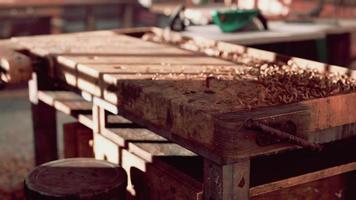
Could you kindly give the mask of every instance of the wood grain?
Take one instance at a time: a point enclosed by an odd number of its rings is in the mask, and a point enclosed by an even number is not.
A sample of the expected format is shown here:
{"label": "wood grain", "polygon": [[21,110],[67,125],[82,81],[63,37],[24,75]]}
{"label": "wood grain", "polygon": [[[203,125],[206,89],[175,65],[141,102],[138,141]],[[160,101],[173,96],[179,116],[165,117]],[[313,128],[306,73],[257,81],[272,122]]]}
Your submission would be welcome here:
{"label": "wood grain", "polygon": [[323,179],[342,174],[350,172],[356,170],[356,162],[353,162],[345,164],[325,169],[295,177],[262,185],[254,187],[250,189],[250,195],[253,196],[257,196],[278,190],[283,190],[283,189],[307,183],[312,182]]}
{"label": "wood grain", "polygon": [[38,91],[38,96],[39,100],[45,103],[66,114],[75,116],[81,113],[83,114],[92,112],[92,103],[90,102],[85,101],[81,96],[69,91]]}
{"label": "wood grain", "polygon": [[[174,144],[155,134],[145,129],[131,128],[110,128],[99,134],[94,134],[94,147],[96,158],[101,159],[106,159],[115,163],[120,163],[130,176],[128,190],[138,199],[168,199],[172,198],[193,199],[201,199],[201,184],[192,175],[192,170],[200,167],[196,166],[186,166],[190,163],[196,163],[197,158],[196,155],[178,145]],[[128,123],[126,119],[122,123]]]}
{"label": "wood grain", "polygon": [[32,115],[32,119],[34,138],[35,164],[38,165],[54,160],[58,159],[57,140],[57,128],[56,124],[57,120],[56,115],[56,110],[52,107],[38,100],[37,94],[39,89],[46,89],[52,85],[43,78],[43,74],[39,74],[33,73],[32,78],[29,82],[29,86],[31,105]]}
{"label": "wood grain", "polygon": [[249,199],[250,177],[250,161],[248,160],[237,163],[230,165],[224,165],[222,166],[207,160],[204,160],[204,199],[217,199],[215,200],[226,199],[236,200],[243,199]]}
{"label": "wood grain", "polygon": [[[54,69],[56,77],[68,84],[88,93],[103,101],[110,110],[118,111],[127,118],[140,124],[177,143],[218,163],[231,163],[251,157],[278,152],[288,149],[299,148],[289,144],[278,144],[265,147],[258,146],[255,142],[256,132],[246,130],[243,126],[245,120],[252,118],[270,123],[282,123],[290,120],[297,128],[297,135],[311,141],[326,142],[349,137],[355,133],[352,128],[344,134],[340,134],[340,127],[355,123],[356,115],[349,108],[356,103],[354,93],[342,94],[285,105],[268,106],[263,104],[255,106],[249,109],[243,106],[237,97],[256,97],[263,92],[264,88],[259,84],[253,81],[210,80],[208,85],[205,79],[193,75],[211,71],[212,75],[217,76],[251,67],[248,62],[242,61],[239,65],[223,59],[205,55],[201,52],[186,50],[172,44],[160,44],[146,41],[126,35],[119,31],[99,31],[83,33],[67,34],[55,36],[45,36],[13,38],[14,42],[30,50],[32,54],[50,59],[54,63],[50,67]],[[198,38],[190,39],[202,46],[213,46],[220,51],[240,53],[265,62],[273,62],[277,61],[297,63],[302,68],[313,68],[321,72],[336,72],[347,75],[356,76],[355,72],[337,66],[333,66],[301,59],[288,57],[265,51]],[[184,77],[177,80],[170,78],[170,73],[182,73]],[[162,30],[153,28],[148,30],[162,34]],[[176,33],[171,33],[174,37],[188,39]],[[151,80],[157,78],[157,73],[161,73],[161,80]],[[139,29],[136,34],[140,35],[145,30]],[[128,33],[134,35],[132,31]],[[350,107],[342,106],[346,104]]]}

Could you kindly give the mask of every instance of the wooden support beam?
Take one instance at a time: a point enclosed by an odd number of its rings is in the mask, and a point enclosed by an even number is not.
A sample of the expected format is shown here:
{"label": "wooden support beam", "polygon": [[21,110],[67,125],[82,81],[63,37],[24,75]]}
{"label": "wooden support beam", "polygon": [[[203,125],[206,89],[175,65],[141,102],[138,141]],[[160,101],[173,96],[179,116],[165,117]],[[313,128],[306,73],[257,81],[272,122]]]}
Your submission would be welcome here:
{"label": "wooden support beam", "polygon": [[240,200],[249,199],[250,175],[250,160],[245,160],[234,164],[226,165],[219,165],[209,160],[205,159],[204,164],[204,199],[209,200]]}
{"label": "wooden support beam", "polygon": [[33,127],[34,138],[35,152],[35,165],[39,165],[46,162],[58,159],[57,145],[56,122],[56,110],[53,108],[42,102],[37,103],[39,104],[31,104],[32,115]]}
{"label": "wooden support beam", "polygon": [[86,26],[86,30],[89,31],[96,30],[96,21],[93,10],[93,6],[89,5],[87,7],[86,5],[85,16],[86,20],[85,22]]}
{"label": "wooden support beam", "polygon": [[133,20],[134,16],[133,11],[134,13],[134,5],[131,3],[127,3],[129,4],[124,5],[123,14],[123,25],[125,28],[132,27],[133,25]]}
{"label": "wooden support beam", "polygon": [[286,179],[273,182],[261,185],[251,188],[250,192],[250,196],[257,196],[284,189],[317,181],[335,176],[353,171],[356,169],[356,162],[353,162],[341,165],[340,165],[317,171]]}
{"label": "wooden support beam", "polygon": [[66,158],[79,157],[94,157],[93,150],[93,149],[90,144],[92,142],[93,138],[92,130],[83,125],[78,122],[74,122],[72,123],[68,123],[63,125],[63,133],[64,153],[64,157]]}
{"label": "wooden support beam", "polygon": [[93,132],[96,133],[102,133],[106,126],[108,121],[108,112],[103,108],[95,104],[93,106]]}
{"label": "wooden support beam", "polygon": [[53,85],[50,82],[40,74],[33,73],[32,78],[29,82],[29,96],[31,103],[32,116],[33,130],[34,146],[35,154],[35,164],[39,165],[43,163],[58,159],[57,141],[56,112],[55,108],[48,105],[38,100],[37,94],[39,89],[47,89]]}

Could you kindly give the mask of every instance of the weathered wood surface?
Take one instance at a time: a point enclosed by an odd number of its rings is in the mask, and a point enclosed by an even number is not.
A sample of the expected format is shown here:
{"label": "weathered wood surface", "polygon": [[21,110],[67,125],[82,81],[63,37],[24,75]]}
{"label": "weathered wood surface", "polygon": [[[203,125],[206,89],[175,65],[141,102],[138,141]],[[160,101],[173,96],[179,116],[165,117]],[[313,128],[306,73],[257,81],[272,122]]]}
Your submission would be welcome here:
{"label": "weathered wood surface", "polygon": [[[140,54],[146,55],[159,54],[157,55],[174,54],[189,54],[189,51],[180,50],[174,47],[168,46],[164,46],[148,42],[142,42],[142,40],[120,34],[120,31],[95,31],[93,32],[87,32],[68,34],[55,35],[12,38],[12,41],[26,48],[31,49],[31,53],[41,56],[58,55],[84,55],[88,56],[111,55],[137,55],[137,49],[140,49]],[[162,47],[164,48],[157,48]]]}
{"label": "weathered wood surface", "polygon": [[48,91],[44,90],[42,91],[33,92],[32,97],[50,106],[59,111],[72,116],[76,118],[80,123],[84,125],[90,129],[92,129],[93,125],[92,112],[92,108],[93,106],[91,102],[85,100],[79,95],[73,92],[69,91]]}
{"label": "weathered wood surface", "polygon": [[250,195],[253,196],[261,196],[270,193],[278,191],[283,194],[282,190],[291,191],[293,190],[288,189],[297,186],[302,189],[301,185],[310,183],[333,177],[341,174],[345,174],[356,170],[356,162],[352,162],[350,163],[341,165],[321,170],[314,172],[309,173],[295,177],[291,177],[291,178],[273,182],[262,185],[257,186],[250,189]]}
{"label": "weathered wood surface", "polygon": [[38,77],[42,75],[40,74],[33,73],[32,78],[29,82],[29,97],[31,102],[32,118],[34,137],[35,164],[38,165],[54,160],[58,159],[57,140],[57,127],[56,125],[57,121],[56,114],[56,110],[52,107],[38,100],[37,94],[39,89],[46,89],[52,85],[44,79]]}
{"label": "weathered wood surface", "polygon": [[202,195],[202,184],[195,178],[202,176],[194,173],[200,168],[202,168],[202,163],[197,165],[199,159],[196,155],[180,146],[170,142],[146,129],[136,128],[122,128],[128,126],[133,123],[121,118],[112,119],[108,118],[113,124],[110,126],[121,127],[121,128],[110,128],[104,129],[102,133],[94,135],[94,151],[97,159],[105,159],[111,162],[120,164],[127,172],[129,176],[128,191],[138,199],[201,199]]}
{"label": "weathered wood surface", "polygon": [[[331,158],[327,160],[319,157],[321,156],[315,153],[314,157],[322,160],[323,163],[321,168],[311,165],[304,169],[304,165],[310,163],[309,158],[303,159],[306,157],[312,157],[309,152],[305,151],[307,156],[295,157],[286,156],[289,160],[298,159],[295,163],[300,163],[298,167],[292,166],[288,166],[287,162],[275,163],[266,157],[263,161],[268,163],[260,163],[252,169],[258,171],[250,171],[253,174],[266,167],[270,169],[252,177],[254,184],[249,187],[249,174],[250,165],[248,161],[232,165],[222,166],[207,161],[203,178],[203,165],[194,165],[192,161],[189,162],[189,167],[182,161],[173,163],[167,162],[171,152],[178,152],[173,150],[168,151],[164,148],[158,147],[166,140],[150,132],[133,129],[112,128],[106,130],[103,135],[97,135],[97,154],[101,159],[105,158],[113,162],[122,163],[125,169],[129,169],[131,180],[136,192],[136,197],[145,199],[150,197],[163,198],[164,199],[173,192],[177,195],[189,194],[193,196],[182,196],[188,198],[195,199],[196,195],[191,194],[197,194],[201,195],[203,193],[212,199],[216,199],[222,196],[232,198],[230,199],[245,197],[255,200],[266,199],[313,199],[317,198],[328,199],[332,198],[349,199],[355,195],[352,191],[354,181],[353,180],[354,175],[349,173],[355,171],[356,167],[355,162],[351,162],[339,165],[335,163],[342,162]],[[287,177],[276,181],[255,185],[264,176],[270,177],[279,176],[279,174],[262,174],[266,172],[273,172],[276,165],[286,171]],[[354,143],[338,144],[341,148],[341,150],[332,146],[328,153],[320,153],[326,156],[336,157],[341,153],[347,151]],[[190,174],[186,174],[182,176],[184,168],[191,168],[191,167],[198,167],[194,174],[201,178],[196,179]],[[191,184],[202,183],[204,177],[207,184],[203,192],[201,187],[192,187]],[[355,156],[342,154],[349,159],[354,160]],[[148,160],[146,155],[154,155],[152,159]],[[185,167],[183,168],[177,167],[179,162]],[[325,168],[324,164],[329,165],[331,161],[332,166]],[[316,171],[307,172],[312,168]],[[124,150],[123,144],[128,144]],[[137,146],[127,150],[127,147]],[[127,142],[124,138],[126,138],[132,142]],[[298,171],[299,175],[292,175]],[[145,142],[146,146],[139,145]],[[157,193],[162,196],[157,197]],[[234,193],[233,190],[239,191]],[[299,171],[299,167],[303,170]],[[237,194],[241,196],[233,196]],[[278,165],[286,164],[282,166]]]}
{"label": "weathered wood surface", "polygon": [[249,199],[254,200],[259,200],[282,199],[304,200],[325,199],[325,200],[332,199],[339,199],[344,200],[355,199],[354,185],[355,173],[343,174],[335,176],[328,177],[324,179],[320,179],[315,181],[302,184],[291,187],[285,188],[268,193],[262,194],[257,196],[253,196]]}
{"label": "weathered wood surface", "polygon": [[249,199],[250,179],[250,160],[241,161],[230,165],[220,165],[212,162],[208,160],[204,160],[204,199],[214,199],[218,200],[229,199],[234,200],[245,199]]}
{"label": "weathered wood surface", "polygon": [[79,95],[69,91],[38,91],[38,99],[43,102],[56,109],[57,110],[69,115],[77,116],[79,113],[86,114],[91,113],[92,111],[92,103],[86,101]]}
{"label": "weathered wood surface", "polygon": [[[201,53],[194,52],[175,47],[171,45],[153,43],[121,34],[121,31],[100,31],[94,32],[34,37],[14,38],[13,41],[31,50],[33,54],[48,58],[53,62],[53,75],[68,84],[78,88],[116,106],[124,116],[140,124],[145,126],[161,135],[219,163],[230,163],[253,156],[264,154],[273,153],[296,146],[285,144],[280,144],[262,147],[255,144],[255,133],[244,129],[243,124],[246,120],[252,118],[265,121],[269,123],[291,121],[297,126],[297,135],[316,142],[327,142],[351,136],[355,133],[353,128],[340,134],[341,127],[356,122],[356,116],[350,107],[355,104],[355,93],[346,94],[310,100],[292,104],[272,106],[260,105],[248,110],[237,100],[233,99],[240,94],[258,95],[264,89],[251,82],[245,83],[237,81],[221,80],[212,80],[208,83],[204,79],[193,77],[198,74],[208,75],[210,73],[215,76],[226,75],[249,67],[248,63],[238,65],[226,60],[205,56]],[[273,53],[224,43],[215,43],[218,49],[231,52],[244,53],[248,56],[268,62],[277,60],[282,57],[283,61],[290,60],[305,68],[312,67],[321,72],[337,72],[341,74],[348,74],[355,78],[356,73],[347,69],[296,58],[290,58]],[[194,40],[202,44],[215,42],[198,38]],[[170,72],[178,74],[178,80],[170,80]],[[168,80],[151,80],[157,78],[157,72]],[[183,73],[183,80],[179,80],[179,73]]]}
{"label": "weathered wood surface", "polygon": [[126,193],[125,189],[127,184],[127,175],[121,167],[112,163],[97,160],[89,158],[72,158],[53,161],[40,166],[34,169],[25,179],[24,185],[26,198],[30,200],[47,199],[59,199],[63,200],[74,199],[104,199],[121,200],[125,199]]}

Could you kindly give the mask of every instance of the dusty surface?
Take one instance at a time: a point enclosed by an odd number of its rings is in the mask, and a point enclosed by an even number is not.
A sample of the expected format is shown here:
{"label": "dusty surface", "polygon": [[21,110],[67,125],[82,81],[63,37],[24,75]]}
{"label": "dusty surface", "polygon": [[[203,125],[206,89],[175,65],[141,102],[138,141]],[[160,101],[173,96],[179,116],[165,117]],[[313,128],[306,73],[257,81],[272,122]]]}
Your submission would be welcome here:
{"label": "dusty surface", "polygon": [[[0,91],[0,200],[15,199],[23,199],[22,192],[22,185],[24,176],[33,168],[33,143],[30,105],[27,99],[27,88],[17,88],[9,90]],[[58,114],[58,120],[59,124],[71,120],[62,114]],[[60,133],[62,128],[58,126]],[[61,133],[58,140],[61,141]],[[60,150],[63,143],[60,142]]]}

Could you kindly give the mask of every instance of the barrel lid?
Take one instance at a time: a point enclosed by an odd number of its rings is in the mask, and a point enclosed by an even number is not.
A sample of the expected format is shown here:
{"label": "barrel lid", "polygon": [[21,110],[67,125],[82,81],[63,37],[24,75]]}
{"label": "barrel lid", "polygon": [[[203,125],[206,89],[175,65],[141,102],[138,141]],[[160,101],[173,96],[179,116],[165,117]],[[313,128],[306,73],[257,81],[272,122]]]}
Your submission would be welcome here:
{"label": "barrel lid", "polygon": [[99,195],[103,193],[109,193],[112,191],[117,191],[119,188],[126,187],[127,180],[127,176],[125,172],[122,168],[115,164],[103,161],[87,158],[74,158],[72,159],[65,159],[53,161],[42,165],[36,168],[26,177],[25,182],[26,189],[32,192],[38,193],[39,195],[55,197],[63,197],[74,196],[82,198]]}

